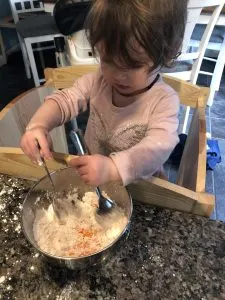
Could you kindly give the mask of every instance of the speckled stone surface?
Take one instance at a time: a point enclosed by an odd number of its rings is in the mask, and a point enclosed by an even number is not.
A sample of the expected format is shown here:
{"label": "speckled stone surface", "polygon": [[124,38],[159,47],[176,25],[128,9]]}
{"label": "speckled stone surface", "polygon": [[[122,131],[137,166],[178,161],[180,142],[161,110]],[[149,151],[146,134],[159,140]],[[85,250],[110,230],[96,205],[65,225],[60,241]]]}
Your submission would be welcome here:
{"label": "speckled stone surface", "polygon": [[83,300],[87,299],[108,300],[116,299],[121,300],[141,299],[162,300],[172,299],[187,300],[206,300],[225,299],[225,224],[203,218],[135,203],[129,238],[121,244],[114,257],[101,266],[92,267],[87,270],[75,271],[53,267],[45,263],[42,258],[26,240],[21,230],[20,217],[23,199],[31,183],[26,181],[11,178],[0,174],[0,299],[20,299]]}

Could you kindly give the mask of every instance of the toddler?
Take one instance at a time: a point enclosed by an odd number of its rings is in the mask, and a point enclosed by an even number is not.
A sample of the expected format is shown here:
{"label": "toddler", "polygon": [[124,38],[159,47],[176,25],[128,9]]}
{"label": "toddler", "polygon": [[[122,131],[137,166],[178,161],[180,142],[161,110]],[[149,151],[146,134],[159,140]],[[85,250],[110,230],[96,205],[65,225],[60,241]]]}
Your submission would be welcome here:
{"label": "toddler", "polygon": [[[124,185],[142,179],[147,180],[160,170],[174,148],[178,141],[177,129],[178,125],[179,100],[175,91],[162,80],[159,72],[161,67],[170,65],[176,57],[181,47],[185,26],[187,10],[187,0],[94,0],[86,21],[86,30],[93,52],[100,58],[100,66],[97,72],[85,75],[77,80],[72,87],[54,93],[46,98],[44,103],[32,118],[21,140],[21,148],[34,162],[38,161],[40,155],[47,159],[51,158],[50,144],[51,144],[49,133],[54,127],[59,126],[72,119],[87,109],[88,103],[90,103],[90,114],[85,135],[85,139],[91,154],[75,158],[69,163],[74,167],[85,182],[94,186],[115,180],[122,180]],[[37,146],[37,140],[40,146],[40,151]]]}

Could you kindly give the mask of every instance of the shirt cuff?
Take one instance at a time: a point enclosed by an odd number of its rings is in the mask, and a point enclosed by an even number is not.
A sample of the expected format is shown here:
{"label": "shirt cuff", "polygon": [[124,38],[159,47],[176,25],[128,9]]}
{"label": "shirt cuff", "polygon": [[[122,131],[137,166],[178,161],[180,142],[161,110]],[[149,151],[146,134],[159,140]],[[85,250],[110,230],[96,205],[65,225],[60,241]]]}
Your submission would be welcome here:
{"label": "shirt cuff", "polygon": [[132,163],[128,153],[120,152],[116,152],[118,153],[111,153],[110,156],[117,168],[121,178],[124,186],[125,186],[134,181],[136,176],[135,175],[135,169]]}

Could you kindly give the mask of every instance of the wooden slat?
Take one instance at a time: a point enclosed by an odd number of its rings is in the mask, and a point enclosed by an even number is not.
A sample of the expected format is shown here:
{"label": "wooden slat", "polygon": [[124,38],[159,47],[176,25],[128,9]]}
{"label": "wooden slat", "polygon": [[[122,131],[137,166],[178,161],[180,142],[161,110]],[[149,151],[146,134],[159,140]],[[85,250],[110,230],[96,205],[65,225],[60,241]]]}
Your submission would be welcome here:
{"label": "wooden slat", "polygon": [[178,172],[177,180],[177,184],[184,187],[197,192],[205,192],[206,164],[206,128],[205,113],[204,108],[200,107],[195,110],[192,119],[185,146],[180,165]]}
{"label": "wooden slat", "polygon": [[[20,148],[0,147],[0,173],[31,180],[37,180],[41,178],[46,175],[45,169],[44,168],[32,163],[29,158],[25,155]],[[49,170],[54,171],[58,169],[66,167],[68,162],[75,157],[75,156],[53,152],[53,159],[46,161]]]}
{"label": "wooden slat", "polygon": [[53,69],[49,68],[45,69],[45,77],[47,81],[47,85],[51,85],[56,88],[59,89],[71,87],[76,79],[86,74],[91,72],[95,72],[99,67],[99,65],[89,64],[91,65],[79,65],[61,68],[57,68]]}
{"label": "wooden slat", "polygon": [[178,93],[180,100],[181,104],[195,108],[197,107],[197,104],[200,96],[205,106],[209,97],[210,89],[205,87],[200,87],[190,83],[171,76],[166,75],[162,75],[165,82],[169,85]]}
{"label": "wooden slat", "polygon": [[44,86],[48,86],[46,87],[50,86],[55,87],[55,84],[53,82],[53,78],[54,70],[56,69],[51,68],[48,68],[44,69],[44,74],[46,82],[45,81]]}
{"label": "wooden slat", "polygon": [[195,202],[191,212],[192,214],[201,215],[208,217],[210,217],[212,214],[213,210],[215,206],[215,196],[207,193],[197,193],[198,197],[198,201]]}
{"label": "wooden slat", "polygon": [[129,185],[128,189],[133,199],[137,200],[144,203],[151,204],[157,206],[164,207],[177,210],[200,215],[206,216],[210,216],[213,210],[215,204],[215,200],[214,196],[204,193],[197,193],[180,186],[158,178],[153,177],[152,182],[143,181],[136,184]]}
{"label": "wooden slat", "polygon": [[180,164],[177,177],[177,184],[181,186],[185,187],[194,191],[196,191],[197,174],[198,170],[197,171],[198,165],[199,143],[199,118],[198,120],[199,115],[198,110],[195,110],[192,119],[190,127],[187,138],[185,147]]}
{"label": "wooden slat", "polygon": [[206,129],[205,110],[202,108],[198,108],[199,116],[199,138],[198,145],[199,143],[198,162],[197,174],[196,187],[196,192],[203,192],[205,191],[206,179],[206,172],[207,156],[207,152],[206,148],[207,142]]}
{"label": "wooden slat", "polygon": [[[133,199],[145,203],[178,210],[201,215],[208,216],[210,215],[214,207],[214,196],[203,193],[197,193],[158,178],[153,177],[151,181],[144,181],[128,186],[128,189]],[[10,148],[0,148],[0,173],[6,174],[35,181],[46,175],[44,168],[33,164],[28,157],[24,155],[21,149],[17,148]],[[58,153],[53,153],[54,159],[46,162],[51,171],[66,167],[68,162],[76,156],[66,155]]]}

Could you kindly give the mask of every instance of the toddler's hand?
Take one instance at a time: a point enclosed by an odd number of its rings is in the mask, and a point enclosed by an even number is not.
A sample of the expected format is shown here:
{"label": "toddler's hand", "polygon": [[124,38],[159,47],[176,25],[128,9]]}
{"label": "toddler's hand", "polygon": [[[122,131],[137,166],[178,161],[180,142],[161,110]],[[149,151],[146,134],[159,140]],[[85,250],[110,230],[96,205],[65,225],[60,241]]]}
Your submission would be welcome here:
{"label": "toddler's hand", "polygon": [[[39,127],[35,128],[27,131],[22,137],[20,143],[20,145],[24,153],[31,159],[33,163],[38,163],[40,160],[40,154],[43,158],[48,159],[52,158],[52,155],[50,151],[52,144],[51,138],[48,132],[48,131],[43,128]],[[38,148],[38,143],[40,146],[40,151]]]}
{"label": "toddler's hand", "polygon": [[114,163],[110,158],[105,156],[96,154],[97,155],[89,155],[81,156],[70,161],[70,165],[75,168],[76,168],[78,173],[81,177],[85,183],[95,186],[101,185],[110,181],[116,180],[120,180],[121,179],[115,164]]}

